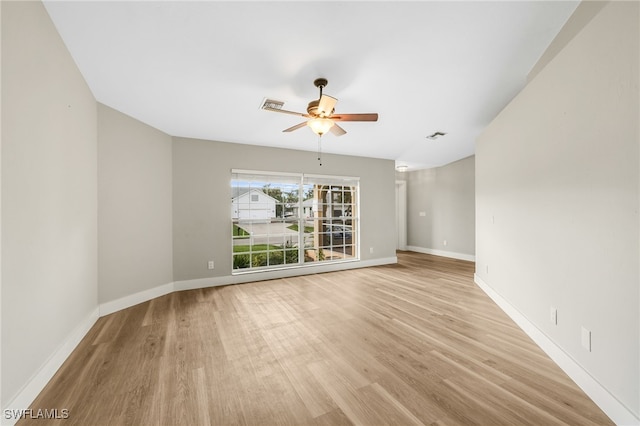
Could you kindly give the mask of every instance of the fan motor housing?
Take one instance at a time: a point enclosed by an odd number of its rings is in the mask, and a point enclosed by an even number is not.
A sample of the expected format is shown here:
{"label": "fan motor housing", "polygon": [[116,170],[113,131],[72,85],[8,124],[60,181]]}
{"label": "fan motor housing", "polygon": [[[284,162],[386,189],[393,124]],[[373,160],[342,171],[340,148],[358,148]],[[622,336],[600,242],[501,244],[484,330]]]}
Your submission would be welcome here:
{"label": "fan motor housing", "polygon": [[307,109],[308,114],[312,116],[317,116],[318,114],[318,112],[319,100],[315,100],[310,102],[309,103]]}
{"label": "fan motor housing", "polygon": [[318,109],[320,100],[314,100],[309,103],[307,108],[307,112],[310,116],[317,117],[323,116],[324,117],[330,117],[333,113],[335,110],[334,108],[330,113],[326,114],[319,114],[319,113]]}

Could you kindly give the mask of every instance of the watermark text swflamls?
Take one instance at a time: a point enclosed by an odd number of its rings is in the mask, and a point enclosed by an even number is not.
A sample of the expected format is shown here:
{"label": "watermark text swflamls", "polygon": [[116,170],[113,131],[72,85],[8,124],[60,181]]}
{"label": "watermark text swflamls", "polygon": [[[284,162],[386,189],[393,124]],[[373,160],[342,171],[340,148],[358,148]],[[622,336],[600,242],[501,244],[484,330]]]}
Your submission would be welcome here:
{"label": "watermark text swflamls", "polygon": [[69,419],[69,409],[4,409],[4,419],[9,420],[32,419],[44,419],[48,420],[59,419]]}

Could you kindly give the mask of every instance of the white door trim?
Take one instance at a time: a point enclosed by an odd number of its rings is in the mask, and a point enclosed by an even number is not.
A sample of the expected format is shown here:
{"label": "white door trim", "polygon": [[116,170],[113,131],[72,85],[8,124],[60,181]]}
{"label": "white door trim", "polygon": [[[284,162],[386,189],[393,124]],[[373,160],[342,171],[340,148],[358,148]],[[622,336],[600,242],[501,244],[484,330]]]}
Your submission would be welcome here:
{"label": "white door trim", "polygon": [[396,228],[397,236],[396,249],[401,250],[406,250],[407,246],[407,194],[406,181],[400,180],[396,180]]}

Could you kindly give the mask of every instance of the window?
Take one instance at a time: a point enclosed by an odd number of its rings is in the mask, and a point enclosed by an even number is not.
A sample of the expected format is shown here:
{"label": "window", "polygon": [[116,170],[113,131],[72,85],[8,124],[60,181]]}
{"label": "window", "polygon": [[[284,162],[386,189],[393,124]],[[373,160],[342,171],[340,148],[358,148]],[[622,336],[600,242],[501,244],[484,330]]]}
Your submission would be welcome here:
{"label": "window", "polygon": [[291,267],[330,262],[358,260],[358,178],[232,170],[231,193],[233,273]]}

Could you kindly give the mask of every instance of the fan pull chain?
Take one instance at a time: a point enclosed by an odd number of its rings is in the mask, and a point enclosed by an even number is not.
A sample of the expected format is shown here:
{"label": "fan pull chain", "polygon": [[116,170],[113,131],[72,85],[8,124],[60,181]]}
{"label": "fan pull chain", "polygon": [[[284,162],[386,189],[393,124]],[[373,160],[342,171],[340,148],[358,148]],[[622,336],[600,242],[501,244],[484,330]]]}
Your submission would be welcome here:
{"label": "fan pull chain", "polygon": [[322,166],[321,155],[321,137],[319,134],[318,139],[318,157],[319,165]]}

